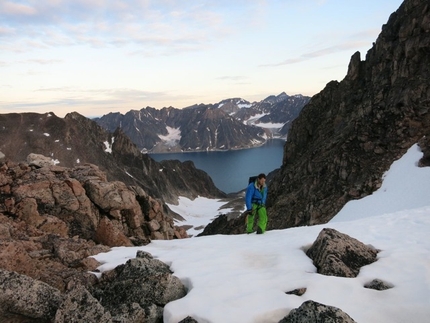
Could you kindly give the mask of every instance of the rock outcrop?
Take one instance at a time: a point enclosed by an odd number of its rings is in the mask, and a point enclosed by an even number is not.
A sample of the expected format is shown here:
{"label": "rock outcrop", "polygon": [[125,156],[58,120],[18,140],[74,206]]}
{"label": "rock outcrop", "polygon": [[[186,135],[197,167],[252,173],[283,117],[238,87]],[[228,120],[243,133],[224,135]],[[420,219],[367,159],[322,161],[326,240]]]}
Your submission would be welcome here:
{"label": "rock outcrop", "polygon": [[376,261],[377,251],[372,247],[364,245],[363,243],[347,235],[330,228],[326,228],[321,231],[316,240],[306,252],[307,256],[312,259],[314,264],[317,268],[317,272],[324,275],[343,277],[356,277],[361,267],[368,265]]}
{"label": "rock outcrop", "polygon": [[362,62],[359,52],[352,56],[347,75],[342,82],[332,81],[304,107],[298,118],[294,121],[285,146],[283,164],[280,171],[270,186],[268,206],[270,216],[269,229],[326,223],[350,200],[358,199],[370,194],[380,187],[383,174],[395,160],[402,156],[410,146],[420,141],[423,151],[427,151],[420,165],[428,165],[428,153],[430,130],[430,83],[427,78],[430,73],[430,6],[427,0],[406,0],[384,25],[378,38]]}
{"label": "rock outcrop", "polygon": [[0,167],[0,268],[20,273],[42,281],[62,291],[67,290],[78,284],[86,286],[93,284],[96,280],[94,275],[88,272],[96,269],[99,264],[89,256],[108,251],[112,246],[123,246],[144,245],[155,239],[174,239],[187,237],[186,232],[174,226],[173,218],[164,211],[161,201],[150,196],[139,187],[129,187],[118,181],[109,182],[105,174],[96,166],[90,164],[69,168],[54,165],[46,166],[37,162],[44,160],[43,156],[32,155],[29,163],[16,164],[11,162],[3,162]]}
{"label": "rock outcrop", "polygon": [[[126,322],[161,322],[163,307],[169,302],[186,296],[186,289],[180,280],[174,276],[167,265],[157,259],[153,259],[152,255],[143,251],[139,251],[135,259],[128,260],[126,264],[118,266],[114,270],[103,273],[99,283],[93,286],[91,292],[112,315],[115,321]],[[139,320],[129,318],[131,313],[135,316],[140,316]]]}
{"label": "rock outcrop", "polygon": [[305,301],[299,308],[291,310],[288,316],[287,316],[278,323],[353,323],[355,322],[349,315],[345,313],[340,309],[332,306],[328,306],[317,302],[311,301]]}

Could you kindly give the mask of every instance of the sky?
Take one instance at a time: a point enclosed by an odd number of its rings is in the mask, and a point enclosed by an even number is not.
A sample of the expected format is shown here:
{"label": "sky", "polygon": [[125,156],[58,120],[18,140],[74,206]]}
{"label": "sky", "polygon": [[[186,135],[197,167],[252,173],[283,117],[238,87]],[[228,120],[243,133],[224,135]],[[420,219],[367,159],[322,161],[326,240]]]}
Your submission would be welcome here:
{"label": "sky", "polygon": [[311,96],[321,91],[328,82],[345,78],[350,57],[359,50],[363,59],[392,13],[403,3],[399,0],[220,0],[215,1],[139,0],[122,1],[104,0],[0,0],[0,113],[23,112],[53,112],[61,118],[69,112],[76,111],[88,117],[99,116],[112,112],[125,112],[150,106],[159,109],[170,106],[180,108],[201,103],[217,103],[224,99],[238,97],[253,102],[284,92],[290,95],[299,94]]}
{"label": "sky", "polygon": [[[423,154],[415,144],[403,157],[393,163],[391,167],[385,174],[381,188],[370,196],[348,203],[328,224],[268,231],[262,235],[250,234],[205,236],[179,240],[164,241],[158,240],[141,247],[117,247],[93,257],[103,264],[98,268],[102,272],[111,269],[135,257],[137,250],[144,250],[169,265],[175,276],[181,279],[188,291],[185,297],[167,304],[164,310],[164,323],[177,323],[189,315],[201,323],[233,323],[237,322],[264,323],[278,322],[294,308],[309,300],[340,308],[357,322],[378,323],[402,323],[406,322],[425,323],[430,315],[430,201],[430,167],[420,168],[416,164]],[[355,278],[344,278],[317,274],[312,262],[304,253],[315,240],[322,229],[327,227],[335,229],[379,250],[376,262],[361,268],[359,275]],[[203,216],[210,222],[220,206],[214,201],[196,199],[194,208],[186,199],[180,198],[178,207],[187,217],[188,223],[201,225]],[[383,291],[378,291],[362,287],[374,279],[382,280],[394,288]],[[284,293],[298,288],[308,288],[303,296],[288,295]]]}

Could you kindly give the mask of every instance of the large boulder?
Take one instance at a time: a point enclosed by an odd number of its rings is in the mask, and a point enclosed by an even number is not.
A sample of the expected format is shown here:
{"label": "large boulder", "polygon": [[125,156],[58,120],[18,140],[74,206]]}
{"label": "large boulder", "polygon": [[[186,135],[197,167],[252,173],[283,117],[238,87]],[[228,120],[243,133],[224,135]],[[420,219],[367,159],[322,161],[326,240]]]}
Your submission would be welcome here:
{"label": "large boulder", "polygon": [[55,165],[55,161],[51,158],[43,156],[45,155],[30,153],[27,157],[27,161],[30,166],[44,167],[48,167],[54,165]]}
{"label": "large boulder", "polygon": [[133,314],[133,317],[140,318],[144,316],[146,322],[157,322],[161,320],[164,305],[174,300],[184,297],[186,293],[185,287],[179,279],[173,275],[168,266],[145,252],[139,251],[136,258],[128,260],[126,264],[118,266],[114,270],[103,273],[99,283],[93,286],[91,292],[95,298],[99,300],[104,307],[109,310],[115,320],[120,320],[127,316],[127,322],[140,322],[139,320],[135,320],[130,317],[130,310]]}
{"label": "large boulder", "polygon": [[110,313],[104,309],[104,307],[82,286],[77,286],[71,290],[65,295],[64,300],[59,307],[56,313],[54,323],[84,322],[111,323],[112,319]]}
{"label": "large boulder", "polygon": [[39,319],[47,321],[53,319],[58,307],[62,301],[63,297],[60,291],[40,281],[35,280],[27,276],[12,272],[0,269],[0,317],[11,315],[18,315],[32,319]]}
{"label": "large boulder", "polygon": [[376,261],[377,251],[372,247],[365,245],[361,242],[347,235],[330,228],[326,228],[321,231],[313,245],[307,250],[306,254],[312,259],[314,264],[317,268],[318,273],[329,276],[350,277],[356,277],[361,267],[372,263]]}
{"label": "large boulder", "polygon": [[348,314],[344,313],[341,309],[331,306],[329,306],[316,302],[310,300],[305,302],[298,308],[291,310],[289,314],[278,323],[356,323]]}

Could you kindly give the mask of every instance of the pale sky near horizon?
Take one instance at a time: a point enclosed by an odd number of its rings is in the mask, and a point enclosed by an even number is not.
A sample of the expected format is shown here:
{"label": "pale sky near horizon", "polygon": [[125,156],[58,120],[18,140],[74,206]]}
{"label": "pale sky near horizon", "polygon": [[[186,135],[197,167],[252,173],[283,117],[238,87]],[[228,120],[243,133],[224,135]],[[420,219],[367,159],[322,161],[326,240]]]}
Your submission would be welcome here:
{"label": "pale sky near horizon", "polygon": [[141,0],[119,1],[95,0],[0,0],[0,113],[23,112],[53,112],[62,118],[68,112],[76,111],[88,117],[143,108],[147,106],[158,108],[169,106],[180,108],[200,103],[215,103],[228,98],[239,97],[252,102],[284,92],[290,95],[299,94],[311,96],[319,92],[332,80],[341,81],[346,74],[350,57],[360,50],[362,61],[389,17],[402,4],[401,0],[282,0],[223,0],[213,1]]}

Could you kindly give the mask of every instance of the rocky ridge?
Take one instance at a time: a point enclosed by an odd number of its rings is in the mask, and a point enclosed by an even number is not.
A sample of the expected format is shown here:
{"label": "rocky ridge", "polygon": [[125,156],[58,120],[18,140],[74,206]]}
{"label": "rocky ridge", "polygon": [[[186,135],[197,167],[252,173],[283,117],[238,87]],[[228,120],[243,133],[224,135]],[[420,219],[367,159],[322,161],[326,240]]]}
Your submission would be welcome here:
{"label": "rocky ridge", "polygon": [[350,200],[361,198],[370,194],[380,187],[383,175],[394,161],[399,158],[414,144],[418,143],[428,157],[430,130],[430,83],[428,77],[430,73],[430,6],[427,0],[406,0],[382,28],[380,35],[366,56],[366,60],[362,61],[358,52],[352,56],[345,79],[341,82],[331,81],[323,91],[313,97],[298,118],[294,121],[285,146],[283,166],[271,185],[270,211],[273,215],[270,227],[275,228],[326,223]]}
{"label": "rocky ridge", "polygon": [[118,129],[112,133],[108,132],[91,120],[75,112],[67,114],[64,118],[59,118],[52,113],[40,114],[32,113],[0,114],[0,151],[4,157],[0,160],[8,160],[17,162],[24,161],[30,153],[45,155],[56,165],[69,168],[89,163],[97,166],[104,172],[110,181],[121,181],[127,185],[140,187],[151,196],[159,198],[168,203],[176,204],[179,196],[184,196],[191,199],[200,196],[221,198],[226,195],[215,187],[211,178],[203,171],[196,169],[192,162],[182,163],[175,161],[168,161],[161,164],[141,152],[122,130]]}
{"label": "rocky ridge", "polygon": [[148,244],[152,239],[167,240],[187,237],[185,229],[175,226],[174,221],[163,209],[161,200],[150,196],[142,188],[135,186],[126,186],[123,182],[106,180],[106,175],[97,166],[90,164],[67,168],[48,164],[49,160],[41,156],[29,155],[29,163],[16,164],[11,162],[2,163],[0,169],[0,268],[18,272],[41,280],[61,290],[65,289],[76,281],[87,283],[91,281],[91,275],[86,271],[95,269],[99,263],[86,257],[106,251],[115,246],[131,246]]}

